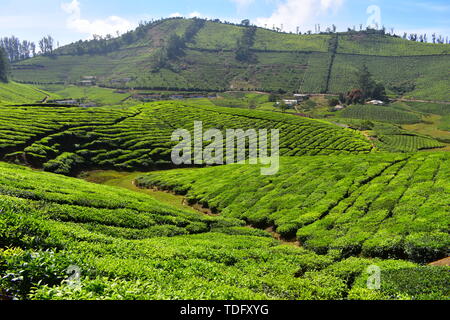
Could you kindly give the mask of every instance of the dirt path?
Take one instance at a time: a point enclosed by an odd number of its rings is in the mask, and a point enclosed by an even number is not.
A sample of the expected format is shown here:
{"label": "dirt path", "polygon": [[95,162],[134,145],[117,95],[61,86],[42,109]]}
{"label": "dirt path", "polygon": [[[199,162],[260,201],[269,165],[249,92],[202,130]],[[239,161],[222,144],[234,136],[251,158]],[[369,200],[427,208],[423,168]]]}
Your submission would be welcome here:
{"label": "dirt path", "polygon": [[137,172],[131,173],[127,172],[107,171],[97,170],[99,171],[92,171],[83,173],[78,177],[89,182],[100,184],[124,188],[136,192],[146,194],[157,200],[183,210],[187,210],[193,212],[199,212],[205,214],[207,212],[201,211],[201,207],[195,208],[187,204],[185,197],[177,195],[156,189],[144,189],[137,187],[134,183],[134,179],[146,173],[142,172]]}
{"label": "dirt path", "polygon": [[[134,182],[137,177],[145,174],[145,172],[135,172],[131,173],[127,172],[119,172],[111,170],[108,171],[99,170],[95,171],[91,171],[80,174],[78,178],[94,183],[111,186],[124,188],[136,192],[146,194],[159,201],[170,205],[180,209],[212,216],[219,216],[209,209],[204,207],[200,204],[189,204],[184,196],[177,195],[169,191],[161,190],[157,188],[153,188],[145,189],[137,187]],[[295,239],[286,239],[276,232],[274,227],[270,227],[264,230],[271,234],[273,238],[286,245],[301,246],[300,242]],[[250,225],[247,225],[248,228],[256,228]]]}
{"label": "dirt path", "polygon": [[42,104],[46,104],[50,98],[50,96],[46,95],[46,96],[41,102]]}
{"label": "dirt path", "polygon": [[272,236],[274,238],[284,244],[300,247],[301,245],[300,240],[299,242],[297,238],[287,239],[283,238],[280,234],[276,232],[274,227],[270,227],[265,230],[265,231],[270,233]]}
{"label": "dirt path", "polygon": [[450,266],[450,257],[443,259],[429,264],[432,266]]}

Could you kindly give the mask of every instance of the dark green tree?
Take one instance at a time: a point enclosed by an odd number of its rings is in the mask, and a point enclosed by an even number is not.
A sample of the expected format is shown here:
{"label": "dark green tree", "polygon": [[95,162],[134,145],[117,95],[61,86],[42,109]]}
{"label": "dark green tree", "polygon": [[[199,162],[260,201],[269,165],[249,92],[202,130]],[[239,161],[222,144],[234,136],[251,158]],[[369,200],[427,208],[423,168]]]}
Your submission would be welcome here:
{"label": "dark green tree", "polygon": [[329,100],[328,103],[330,107],[334,107],[338,105],[339,104],[339,100],[337,98],[333,98]]}
{"label": "dark green tree", "polygon": [[279,105],[275,104],[284,114],[289,108],[289,107],[284,101],[279,104],[277,104]]}
{"label": "dark green tree", "polygon": [[192,22],[191,23],[187,28],[185,33],[183,37],[183,41],[186,43],[192,42],[195,37],[199,31],[203,28],[206,22],[206,20],[197,18],[193,18]]}
{"label": "dark green tree", "polygon": [[235,54],[238,61],[245,62],[254,62],[256,58],[251,49],[254,43],[256,30],[256,27],[253,26],[249,27],[246,27],[243,33],[242,38],[238,39],[237,44],[237,49]]}
{"label": "dark green tree", "polygon": [[183,50],[185,46],[184,41],[176,34],[172,34],[169,39],[166,46],[167,54],[170,59],[174,59],[182,55],[183,55],[184,51]]}
{"label": "dark green tree", "polygon": [[9,70],[10,70],[9,61],[6,55],[6,54],[2,48],[0,48],[0,82],[4,82],[6,83],[8,82]]}
{"label": "dark green tree", "polygon": [[376,83],[374,87],[370,98],[383,101],[387,101],[388,99],[386,94],[386,90],[383,84],[378,82],[379,83]]}
{"label": "dark green tree", "polygon": [[375,86],[375,82],[372,78],[372,74],[369,71],[366,65],[364,64],[362,68],[358,73],[358,80],[359,88],[362,92],[363,97],[362,97],[364,100],[370,98]]}
{"label": "dark green tree", "polygon": [[271,102],[277,102],[278,98],[278,96],[276,94],[272,93],[269,95],[268,101]]}
{"label": "dark green tree", "polygon": [[152,62],[153,68],[153,72],[157,72],[162,68],[164,68],[167,64],[167,55],[168,57],[167,50],[164,48],[158,48],[153,57],[153,64]]}

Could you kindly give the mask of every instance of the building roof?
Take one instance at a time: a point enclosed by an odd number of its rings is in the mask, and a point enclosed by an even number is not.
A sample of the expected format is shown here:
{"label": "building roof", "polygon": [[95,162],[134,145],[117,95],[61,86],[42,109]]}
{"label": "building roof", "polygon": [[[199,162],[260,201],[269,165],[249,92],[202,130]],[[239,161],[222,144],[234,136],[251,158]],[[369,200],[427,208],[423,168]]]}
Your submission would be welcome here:
{"label": "building roof", "polygon": [[372,100],[367,103],[371,104],[384,104],[384,102],[380,100]]}

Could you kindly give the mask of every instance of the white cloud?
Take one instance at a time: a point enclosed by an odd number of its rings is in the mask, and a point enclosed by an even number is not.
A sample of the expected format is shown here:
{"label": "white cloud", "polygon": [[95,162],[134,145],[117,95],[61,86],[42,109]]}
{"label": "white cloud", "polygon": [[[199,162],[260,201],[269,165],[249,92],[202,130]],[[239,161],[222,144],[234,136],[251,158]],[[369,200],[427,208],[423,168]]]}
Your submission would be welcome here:
{"label": "white cloud", "polygon": [[237,5],[239,9],[240,8],[243,8],[248,6],[254,2],[256,0],[229,0],[231,1]]}
{"label": "white cloud", "polygon": [[256,18],[256,24],[260,26],[266,26],[271,29],[274,24],[277,28],[283,25],[283,31],[295,31],[298,25],[304,32],[307,25],[309,28],[313,21],[316,21],[320,18],[330,13],[335,14],[337,11],[343,4],[345,0],[286,0],[279,3],[275,11],[270,17]]}
{"label": "white cloud", "polygon": [[77,0],[73,0],[72,2],[66,3],[62,3],[61,6],[62,10],[70,15],[67,20],[67,27],[80,33],[88,34],[91,36],[95,34],[98,35],[116,34],[116,32],[123,33],[132,29],[136,26],[129,21],[123,18],[116,16],[111,16],[104,19],[99,19],[91,21],[81,18],[81,13],[80,2]]}
{"label": "white cloud", "polygon": [[170,18],[183,17],[179,12],[175,12],[177,13],[173,13],[169,15]]}
{"label": "white cloud", "polygon": [[180,17],[195,18],[209,18],[196,11],[195,11],[193,12],[192,12],[187,15],[182,15],[182,14],[178,12],[170,14],[169,17],[172,18]]}
{"label": "white cloud", "polygon": [[193,12],[188,15],[189,18],[199,18],[203,17],[202,14],[196,11]]}

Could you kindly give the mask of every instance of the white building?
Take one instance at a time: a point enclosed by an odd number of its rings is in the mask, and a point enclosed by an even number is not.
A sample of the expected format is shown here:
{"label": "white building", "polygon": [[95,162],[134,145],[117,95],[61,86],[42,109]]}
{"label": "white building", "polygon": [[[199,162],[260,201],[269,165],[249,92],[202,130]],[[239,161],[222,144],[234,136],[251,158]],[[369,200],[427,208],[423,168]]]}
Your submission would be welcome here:
{"label": "white building", "polygon": [[310,96],[305,94],[294,94],[294,97],[297,101],[299,103],[309,99]]}
{"label": "white building", "polygon": [[345,106],[341,105],[338,105],[334,107],[334,109],[335,111],[339,111],[345,109]]}
{"label": "white building", "polygon": [[290,106],[294,106],[298,104],[298,101],[296,100],[290,100],[284,99],[283,101],[286,105]]}
{"label": "white building", "polygon": [[378,105],[384,105],[384,102],[380,100],[372,100],[368,102],[367,103],[367,104]]}

